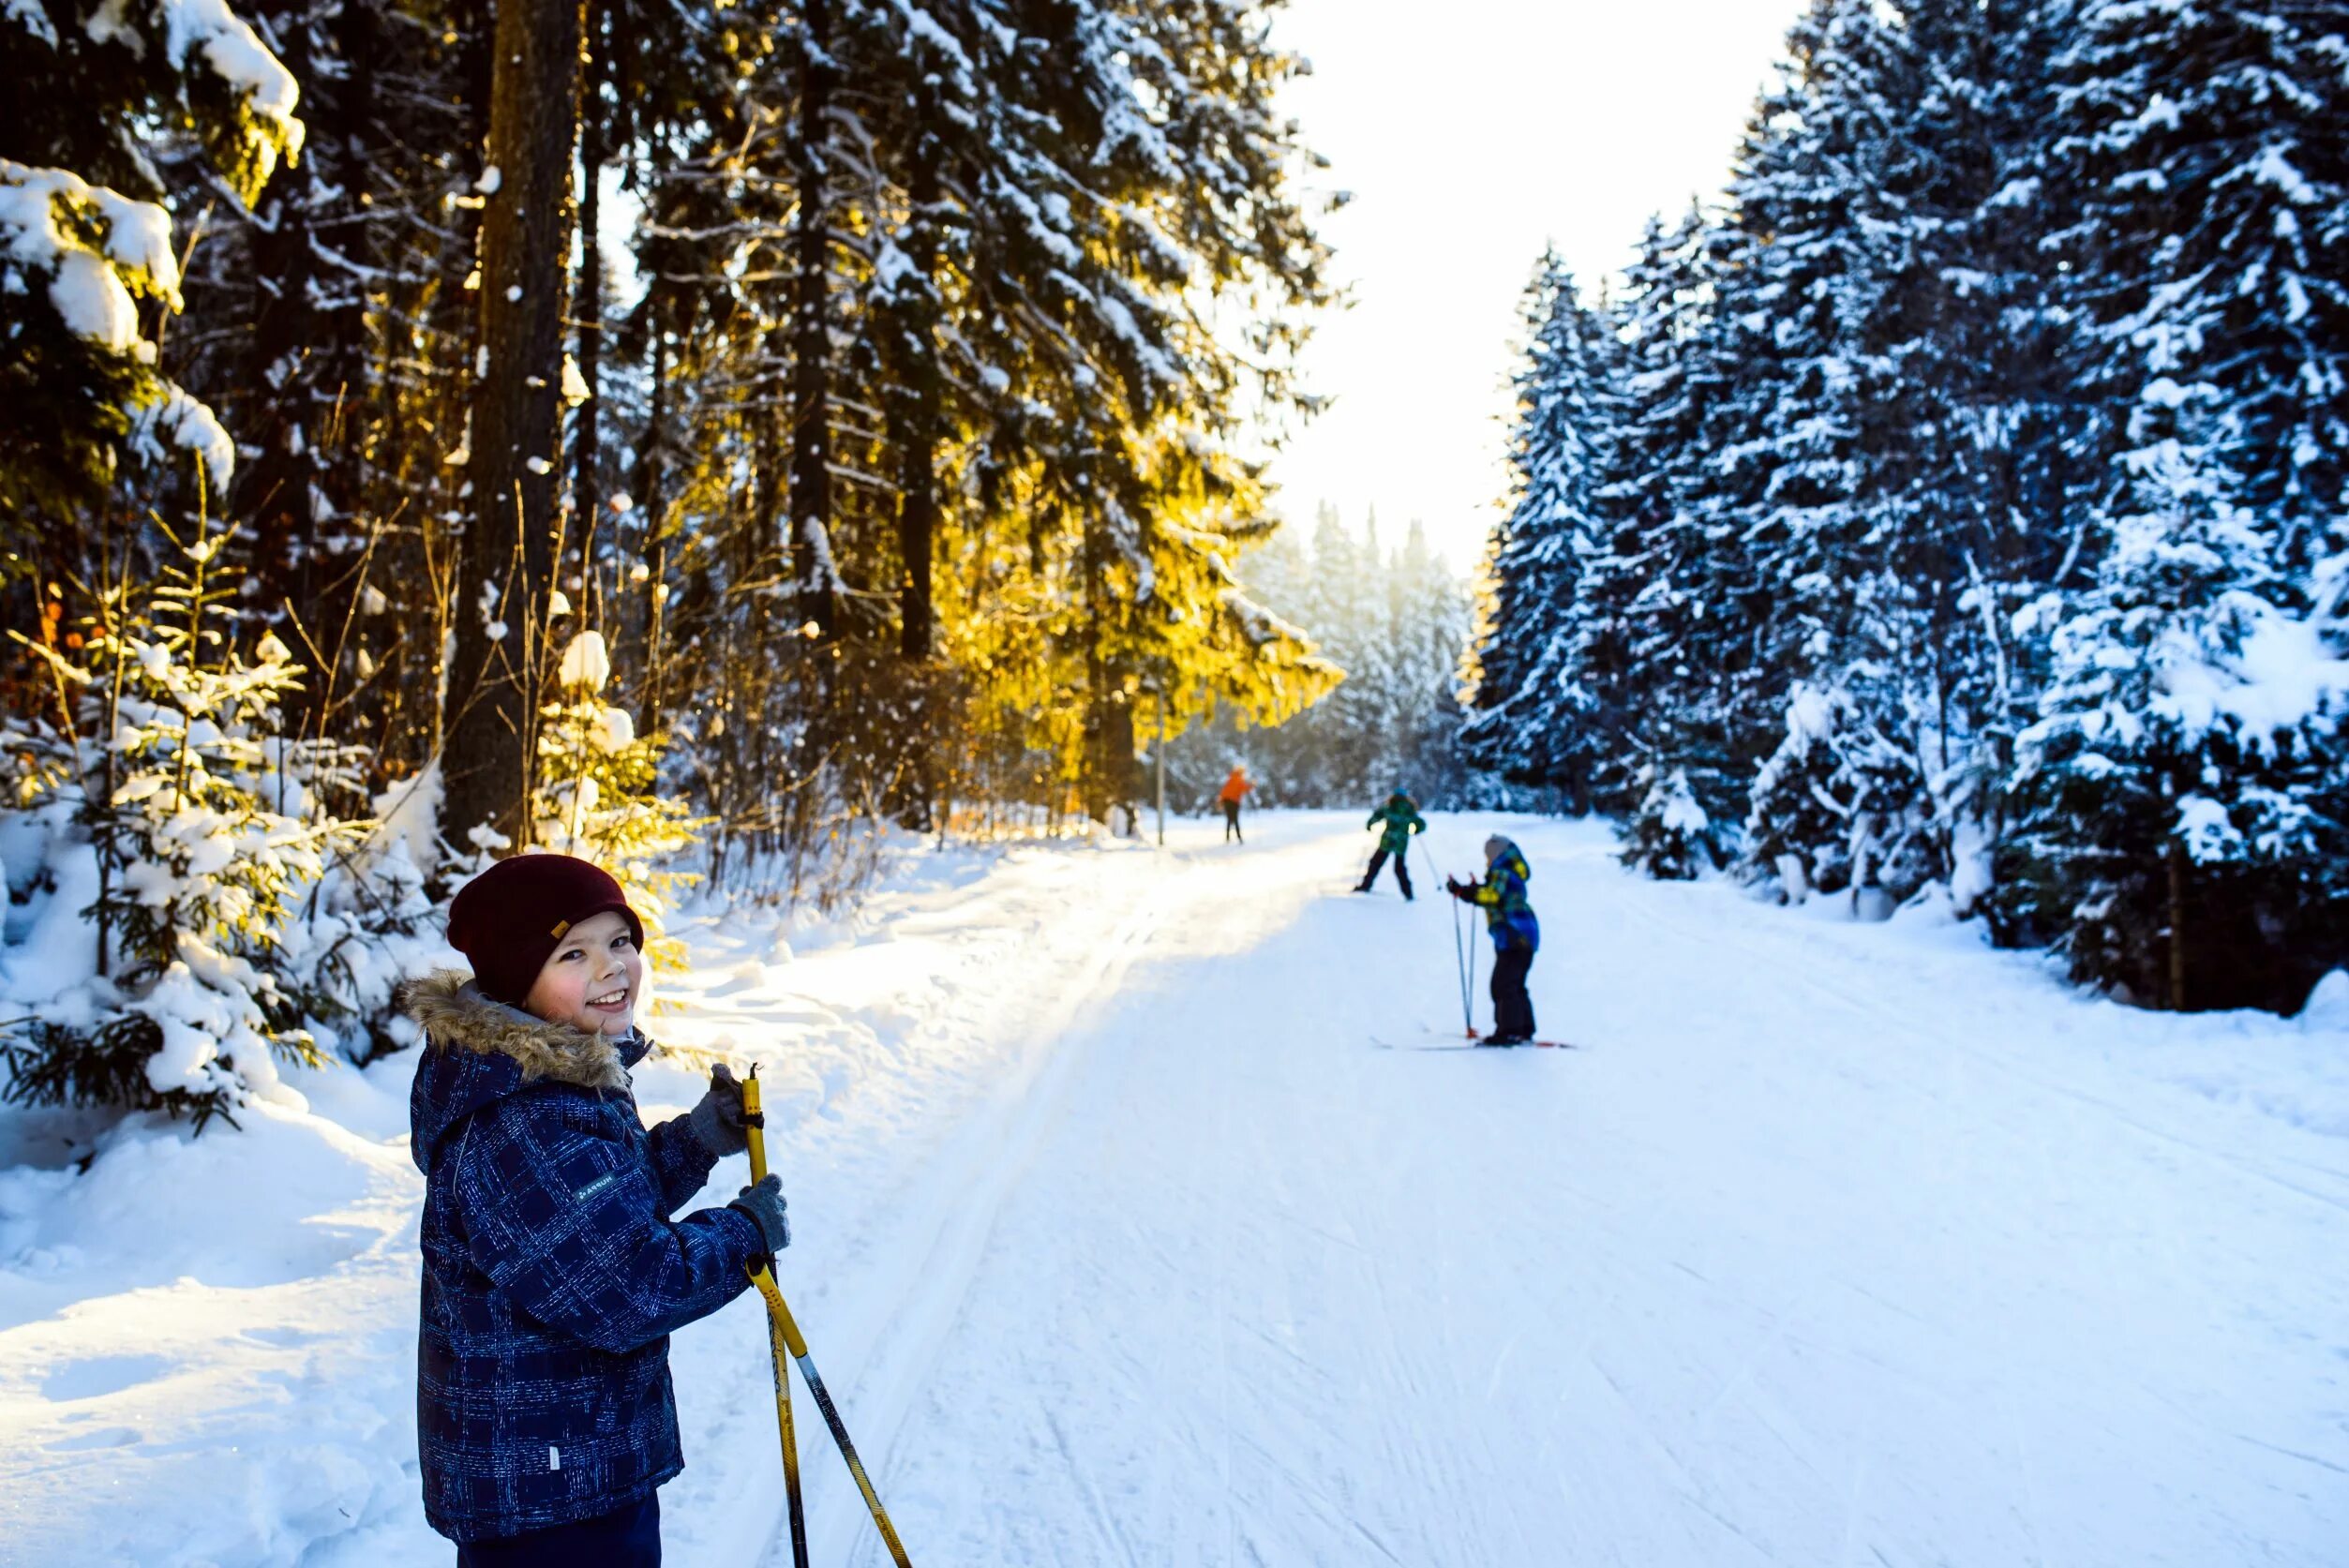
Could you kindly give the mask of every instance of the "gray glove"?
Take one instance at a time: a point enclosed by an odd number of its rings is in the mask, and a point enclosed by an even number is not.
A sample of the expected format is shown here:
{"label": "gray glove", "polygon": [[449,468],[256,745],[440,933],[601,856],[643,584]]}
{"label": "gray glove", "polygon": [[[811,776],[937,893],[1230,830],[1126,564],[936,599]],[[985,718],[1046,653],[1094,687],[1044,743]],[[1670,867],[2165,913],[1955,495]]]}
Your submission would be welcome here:
{"label": "gray glove", "polygon": [[786,1212],[787,1204],[783,1193],[779,1176],[771,1173],[757,1183],[741,1189],[740,1197],[726,1206],[750,1217],[758,1228],[769,1257],[778,1253],[789,1245],[790,1233]]}
{"label": "gray glove", "polygon": [[741,1087],[727,1065],[720,1061],[711,1068],[710,1089],[687,1114],[688,1130],[713,1156],[723,1157],[745,1152],[748,1142]]}

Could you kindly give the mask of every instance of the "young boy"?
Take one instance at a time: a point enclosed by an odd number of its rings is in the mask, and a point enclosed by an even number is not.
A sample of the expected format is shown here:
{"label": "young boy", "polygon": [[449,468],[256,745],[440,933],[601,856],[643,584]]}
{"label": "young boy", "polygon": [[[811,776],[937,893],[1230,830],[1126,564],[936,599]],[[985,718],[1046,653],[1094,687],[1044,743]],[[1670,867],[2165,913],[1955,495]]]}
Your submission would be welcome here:
{"label": "young boy", "polygon": [[1519,848],[1508,838],[1495,835],[1484,841],[1489,868],[1481,885],[1447,877],[1447,889],[1455,898],[1483,907],[1496,952],[1489,986],[1496,1027],[1485,1043],[1496,1046],[1521,1044],[1534,1038],[1536,1023],[1525,982],[1541,937],[1526,891],[1531,870]]}
{"label": "young boy", "polygon": [[657,1489],[683,1468],[666,1355],[668,1333],[722,1307],[746,1287],[748,1264],[789,1244],[785,1199],[772,1174],[726,1206],[666,1217],[704,1185],[717,1160],[747,1147],[739,1086],[722,1065],[692,1112],[646,1131],[628,1078],[651,1044],[633,1025],[642,980],[642,927],[614,878],[587,861],[531,853],[500,862],[460,889],[449,907],[449,940],[472,963],[472,977],[447,970],[408,987],[403,1004],[428,1037],[411,1092],[411,1155],[426,1175],[417,1398],[423,1495],[428,1523],[456,1543],[459,1568],[564,1563],[657,1568],[660,1559]]}
{"label": "young boy", "polygon": [[1365,829],[1384,825],[1381,840],[1355,891],[1369,892],[1390,856],[1394,857],[1395,875],[1406,901],[1413,901],[1414,891],[1408,873],[1408,857],[1412,834],[1425,831],[1427,825],[1416,810],[1415,802],[1399,786],[1383,806],[1371,812]]}

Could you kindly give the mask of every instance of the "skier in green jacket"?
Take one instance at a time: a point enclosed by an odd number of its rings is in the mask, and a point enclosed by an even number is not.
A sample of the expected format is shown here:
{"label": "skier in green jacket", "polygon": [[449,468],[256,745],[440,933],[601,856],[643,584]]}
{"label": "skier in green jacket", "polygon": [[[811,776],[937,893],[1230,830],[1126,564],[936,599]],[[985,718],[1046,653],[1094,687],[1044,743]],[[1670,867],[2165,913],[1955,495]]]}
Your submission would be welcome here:
{"label": "skier in green jacket", "polygon": [[1371,812],[1365,828],[1384,826],[1380,843],[1355,892],[1370,892],[1376,878],[1391,855],[1394,859],[1395,875],[1406,901],[1413,900],[1414,892],[1407,867],[1411,835],[1426,831],[1427,825],[1410,796],[1399,787],[1383,806]]}

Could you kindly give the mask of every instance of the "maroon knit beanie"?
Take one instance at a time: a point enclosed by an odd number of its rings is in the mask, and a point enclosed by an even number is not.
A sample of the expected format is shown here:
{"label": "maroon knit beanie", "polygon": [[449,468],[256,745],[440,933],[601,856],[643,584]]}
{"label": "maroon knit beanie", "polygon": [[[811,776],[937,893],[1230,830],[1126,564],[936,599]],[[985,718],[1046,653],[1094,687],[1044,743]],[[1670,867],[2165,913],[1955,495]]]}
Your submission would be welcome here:
{"label": "maroon knit beanie", "polygon": [[524,853],[499,861],[458,890],[449,907],[448,939],[471,963],[482,992],[496,1000],[520,1008],[563,933],[580,921],[606,911],[623,915],[639,948],[643,945],[643,928],[618,882],[606,871],[587,860],[557,854]]}

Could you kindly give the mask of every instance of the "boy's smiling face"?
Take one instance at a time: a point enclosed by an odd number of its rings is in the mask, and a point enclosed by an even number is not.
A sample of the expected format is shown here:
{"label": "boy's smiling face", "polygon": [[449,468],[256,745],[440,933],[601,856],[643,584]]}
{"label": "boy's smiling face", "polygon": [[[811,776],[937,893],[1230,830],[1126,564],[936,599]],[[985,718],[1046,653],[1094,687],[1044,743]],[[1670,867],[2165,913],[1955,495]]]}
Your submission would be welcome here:
{"label": "boy's smiling face", "polygon": [[541,970],[525,1001],[525,1010],[548,1022],[567,1024],[589,1034],[623,1036],[632,1026],[641,986],[643,961],[626,919],[615,911],[596,914],[567,930]]}

